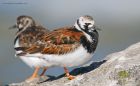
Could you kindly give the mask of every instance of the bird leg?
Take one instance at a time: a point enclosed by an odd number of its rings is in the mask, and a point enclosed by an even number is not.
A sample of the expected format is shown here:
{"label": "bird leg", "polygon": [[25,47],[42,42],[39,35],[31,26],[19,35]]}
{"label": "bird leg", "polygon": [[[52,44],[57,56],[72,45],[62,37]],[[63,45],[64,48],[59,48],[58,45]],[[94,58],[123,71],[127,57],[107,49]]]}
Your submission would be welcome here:
{"label": "bird leg", "polygon": [[35,67],[35,69],[32,75],[33,76],[30,76],[27,80],[27,81],[31,81],[38,77],[38,72],[40,68],[41,67]]}
{"label": "bird leg", "polygon": [[47,69],[47,67],[43,68],[43,70],[41,74],[39,75],[42,76],[45,74],[45,73]]}
{"label": "bird leg", "polygon": [[64,72],[65,70],[66,76],[67,76],[69,80],[71,80],[75,78],[75,76],[70,75],[68,70],[65,66],[64,68]]}

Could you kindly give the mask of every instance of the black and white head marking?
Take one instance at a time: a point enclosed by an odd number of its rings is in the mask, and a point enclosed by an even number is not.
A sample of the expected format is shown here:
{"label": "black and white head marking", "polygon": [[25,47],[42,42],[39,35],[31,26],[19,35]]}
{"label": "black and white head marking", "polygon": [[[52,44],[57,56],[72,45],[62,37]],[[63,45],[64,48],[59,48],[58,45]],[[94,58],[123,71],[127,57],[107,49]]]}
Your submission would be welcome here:
{"label": "black and white head marking", "polygon": [[85,49],[86,49],[88,53],[93,53],[95,50],[97,46],[98,40],[98,31],[97,33],[96,28],[94,24],[95,23],[92,17],[87,15],[85,16],[83,16],[78,19],[77,20],[74,26],[75,26],[76,29],[83,32],[85,36],[82,36],[81,39],[81,43]]}
{"label": "black and white head marking", "polygon": [[94,30],[93,26],[94,28],[94,23],[95,23],[92,17],[88,15],[84,15],[86,16],[83,16],[78,19],[77,20],[74,26],[75,26],[76,30],[77,28],[78,30],[83,32],[88,40],[91,42],[92,40],[90,33],[92,33]]}
{"label": "black and white head marking", "polygon": [[77,20],[75,24],[75,26],[78,30],[83,31],[90,29],[92,29],[92,28],[94,25],[94,21],[92,17],[87,15],[85,16],[83,16],[78,19]]}

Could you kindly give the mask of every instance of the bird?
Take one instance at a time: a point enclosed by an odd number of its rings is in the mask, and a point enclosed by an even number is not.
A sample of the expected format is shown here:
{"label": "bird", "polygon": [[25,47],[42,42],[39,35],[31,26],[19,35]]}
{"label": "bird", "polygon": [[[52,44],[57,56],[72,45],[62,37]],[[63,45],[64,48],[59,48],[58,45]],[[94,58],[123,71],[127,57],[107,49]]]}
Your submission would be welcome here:
{"label": "bird", "polygon": [[[30,50],[31,52],[29,53],[34,53],[39,51],[37,50],[35,50],[33,49],[38,47],[39,50],[39,47],[37,46],[33,46],[37,44],[37,41],[35,40],[40,40],[41,36],[46,33],[49,33],[49,30],[46,28],[45,28],[42,26],[36,23],[34,19],[30,16],[24,15],[20,15],[22,16],[18,16],[17,19],[16,24],[10,27],[10,29],[12,29],[17,28],[18,30],[15,35],[14,46],[14,48],[16,52],[15,56],[18,57],[18,56],[20,57],[22,53],[22,57],[25,53],[26,55],[26,52]],[[23,60],[26,64],[26,59],[22,58],[20,59]],[[43,71],[42,74],[39,75],[44,75],[44,73]],[[45,71],[46,69],[47,68],[42,69]]]}
{"label": "bird", "polygon": [[[75,76],[71,75],[67,67],[81,66],[82,65],[88,62],[92,59],[95,50],[96,50],[98,42],[99,35],[97,30],[99,30],[99,28],[95,25],[95,21],[94,21],[92,16],[86,15],[80,17],[76,20],[75,24],[69,27],[63,27],[54,29],[54,30],[47,33],[42,34],[41,38],[36,40],[36,43],[27,48],[26,47],[22,47],[22,52],[19,53],[20,58],[24,59],[28,65],[35,68],[35,69],[32,75],[28,80],[32,80],[38,77],[38,73],[41,68],[46,68],[43,72],[44,74],[46,70],[51,67],[63,67],[67,78],[71,80],[75,78]],[[27,28],[26,30],[28,30]],[[34,51],[36,52],[33,52]]]}

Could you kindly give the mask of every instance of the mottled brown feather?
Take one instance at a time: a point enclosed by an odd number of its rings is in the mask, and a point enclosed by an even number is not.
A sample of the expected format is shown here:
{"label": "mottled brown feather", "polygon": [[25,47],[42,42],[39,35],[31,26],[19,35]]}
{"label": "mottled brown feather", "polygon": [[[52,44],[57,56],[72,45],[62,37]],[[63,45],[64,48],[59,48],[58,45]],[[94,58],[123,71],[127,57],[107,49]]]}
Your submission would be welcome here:
{"label": "mottled brown feather", "polygon": [[46,29],[41,26],[34,26],[30,28],[29,28],[23,32],[18,36],[19,40],[19,43],[20,47],[24,47],[25,48],[21,50],[24,52],[20,53],[19,54],[19,55],[23,55],[27,53],[35,53],[41,51],[42,47],[42,45],[39,45],[37,40],[41,40],[42,36],[45,34],[49,33],[49,30]]}
{"label": "mottled brown feather", "polygon": [[78,47],[79,47],[80,43],[80,39],[83,34],[81,31],[75,30],[75,28],[71,27],[63,27],[65,28],[60,28],[51,32],[48,34],[44,35],[43,39],[41,40],[43,40],[45,44],[44,48],[41,53],[46,54],[64,54],[70,52],[74,50]]}
{"label": "mottled brown feather", "polygon": [[45,42],[49,42],[48,41],[52,43],[57,45],[62,44],[72,44],[76,42],[79,42],[80,40],[81,35],[82,35],[84,34],[80,31],[76,30],[72,27],[63,27],[65,28],[60,28],[49,33],[50,34],[44,35],[43,39]]}
{"label": "mottled brown feather", "polygon": [[[27,37],[25,35],[24,37],[26,38],[22,39],[21,43],[23,40],[27,40],[23,42],[25,43],[24,44],[25,46],[27,42],[28,48],[23,52],[31,53],[35,53],[39,52],[43,54],[65,54],[74,50],[78,47],[80,46],[80,39],[82,35],[83,37],[83,33],[82,32],[77,30],[73,27],[63,27],[65,28],[60,28],[56,30],[52,31],[48,33],[45,33],[41,36],[37,38],[36,39],[36,35],[38,34],[34,35],[33,34],[32,31],[31,33],[30,32]],[[28,43],[29,40],[31,43],[31,45],[29,44]],[[32,38],[33,40],[31,41],[30,39]],[[30,37],[29,39],[27,38],[29,36]],[[32,32],[32,35],[31,37],[31,34]],[[33,37],[34,36],[35,36],[35,38]]]}
{"label": "mottled brown feather", "polygon": [[25,47],[31,47],[31,46],[36,44],[38,42],[35,40],[40,40],[42,36],[46,33],[50,33],[48,32],[50,31],[40,26],[35,26],[31,28],[29,28],[20,34],[19,37],[20,46]]}

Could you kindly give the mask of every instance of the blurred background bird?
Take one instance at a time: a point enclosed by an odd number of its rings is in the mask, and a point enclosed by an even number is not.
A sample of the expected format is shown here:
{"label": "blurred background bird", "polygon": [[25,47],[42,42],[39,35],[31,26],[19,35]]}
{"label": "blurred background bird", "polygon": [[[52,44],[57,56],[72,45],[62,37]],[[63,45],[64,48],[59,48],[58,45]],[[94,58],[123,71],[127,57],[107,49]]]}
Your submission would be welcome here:
{"label": "blurred background bird", "polygon": [[[45,34],[49,33],[49,30],[40,25],[36,24],[35,20],[30,16],[24,15],[21,16],[17,17],[17,23],[11,27],[10,26],[11,30],[13,28],[17,28],[18,30],[15,37],[14,43],[14,47],[16,52],[15,56],[20,57],[20,59],[22,59],[26,64],[26,61],[30,61],[30,64],[34,64],[31,62],[34,62],[34,60],[32,60],[28,57],[25,56],[25,54],[27,54],[30,50],[30,54],[33,53],[35,53],[39,51],[41,46],[35,46],[38,45],[40,41],[42,36]],[[40,75],[42,75],[40,76],[44,75],[44,73],[43,71]],[[32,74],[32,77],[34,77],[37,75]],[[42,70],[44,71],[47,69],[45,68]],[[28,58],[30,59],[25,59]]]}

